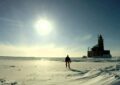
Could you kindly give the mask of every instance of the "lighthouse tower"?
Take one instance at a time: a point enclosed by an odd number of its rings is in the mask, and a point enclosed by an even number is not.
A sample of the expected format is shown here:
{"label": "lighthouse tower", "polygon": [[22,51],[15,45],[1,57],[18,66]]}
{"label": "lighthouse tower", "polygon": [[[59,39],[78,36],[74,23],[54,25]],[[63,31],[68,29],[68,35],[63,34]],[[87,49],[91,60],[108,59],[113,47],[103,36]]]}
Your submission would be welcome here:
{"label": "lighthouse tower", "polygon": [[98,38],[98,43],[99,51],[104,51],[104,41],[102,35],[99,35]]}

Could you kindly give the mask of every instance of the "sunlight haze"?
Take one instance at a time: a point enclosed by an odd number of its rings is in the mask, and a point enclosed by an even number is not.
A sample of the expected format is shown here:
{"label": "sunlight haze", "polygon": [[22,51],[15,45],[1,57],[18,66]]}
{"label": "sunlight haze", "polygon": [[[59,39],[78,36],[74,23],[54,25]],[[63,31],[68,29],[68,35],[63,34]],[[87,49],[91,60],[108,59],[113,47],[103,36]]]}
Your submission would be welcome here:
{"label": "sunlight haze", "polygon": [[90,47],[94,46],[97,42],[97,38],[98,34],[102,34],[104,41],[105,45],[105,49],[111,50],[111,54],[114,56],[119,56],[120,54],[120,47],[119,45],[120,41],[119,37],[120,29],[119,21],[120,23],[120,12],[119,7],[120,9],[119,3],[115,0],[110,0],[108,4],[107,0],[75,0],[0,0],[0,56],[30,56],[41,57],[45,56],[49,57],[53,56],[58,57],[56,56],[63,57],[67,55],[65,54],[68,54],[73,57],[80,57],[87,54],[88,47]]}

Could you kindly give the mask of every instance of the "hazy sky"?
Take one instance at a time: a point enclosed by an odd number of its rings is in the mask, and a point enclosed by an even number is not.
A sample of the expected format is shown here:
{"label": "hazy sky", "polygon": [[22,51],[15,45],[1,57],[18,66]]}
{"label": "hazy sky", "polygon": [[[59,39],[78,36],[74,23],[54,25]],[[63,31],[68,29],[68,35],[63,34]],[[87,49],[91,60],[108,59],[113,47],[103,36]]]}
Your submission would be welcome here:
{"label": "hazy sky", "polygon": [[[66,54],[70,54],[70,56],[75,56],[73,57],[87,55],[87,51],[88,47],[91,47],[97,43],[97,38],[98,34],[102,34],[104,38],[105,44],[105,49],[110,49],[113,56],[119,56],[120,54],[120,0],[0,0],[0,55],[3,56],[35,56],[48,56],[46,57],[53,56],[59,57],[62,56],[66,56]],[[35,26],[36,22],[42,20],[40,19],[45,20],[45,18],[48,22],[52,24],[52,30],[46,35],[41,35],[42,30],[38,33]]]}

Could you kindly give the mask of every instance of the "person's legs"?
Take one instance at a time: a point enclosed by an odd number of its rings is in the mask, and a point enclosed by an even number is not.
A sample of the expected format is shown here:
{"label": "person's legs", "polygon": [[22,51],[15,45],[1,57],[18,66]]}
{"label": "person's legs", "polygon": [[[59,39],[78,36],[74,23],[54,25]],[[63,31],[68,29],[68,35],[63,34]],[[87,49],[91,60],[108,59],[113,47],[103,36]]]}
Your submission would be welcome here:
{"label": "person's legs", "polygon": [[70,62],[68,62],[68,66],[70,70]]}
{"label": "person's legs", "polygon": [[67,61],[66,63],[66,69],[67,67]]}

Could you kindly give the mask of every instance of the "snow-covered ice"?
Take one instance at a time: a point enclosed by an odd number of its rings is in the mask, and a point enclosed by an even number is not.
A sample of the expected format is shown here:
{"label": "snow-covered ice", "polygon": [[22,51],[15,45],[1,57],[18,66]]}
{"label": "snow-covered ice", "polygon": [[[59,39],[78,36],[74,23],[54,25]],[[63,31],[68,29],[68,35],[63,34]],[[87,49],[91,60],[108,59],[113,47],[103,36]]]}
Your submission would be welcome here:
{"label": "snow-covered ice", "polygon": [[74,61],[71,63],[71,68],[70,70],[65,67],[64,59],[61,58],[59,61],[59,59],[55,60],[39,59],[34,60],[30,59],[31,60],[23,59],[22,60],[16,59],[0,59],[0,85],[120,85],[120,72],[118,68],[116,70],[116,64],[117,66],[119,62],[111,61],[103,61],[101,60],[100,62],[90,61],[86,60],[79,62],[79,58],[77,61],[78,62]]}

